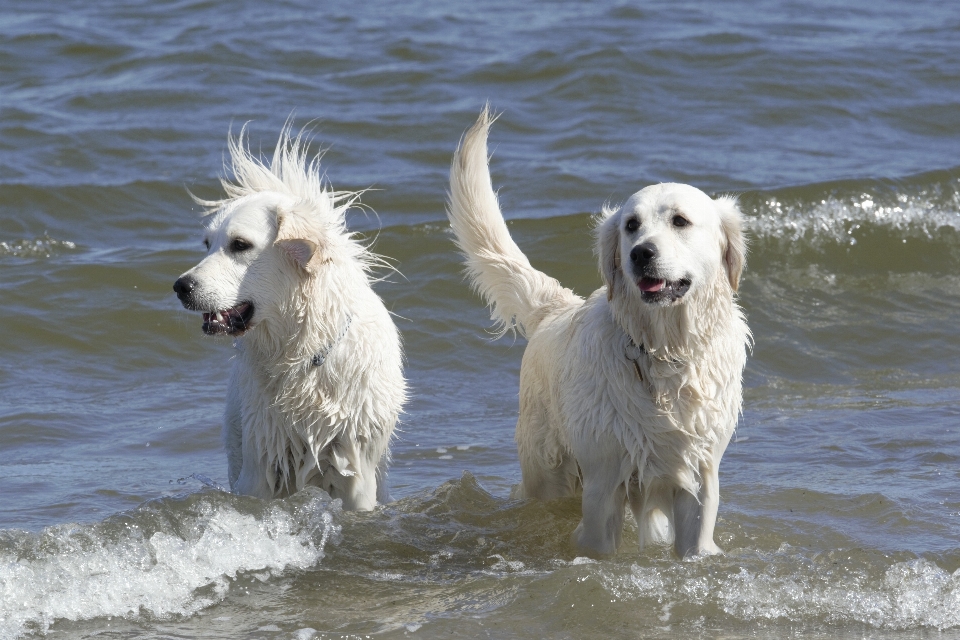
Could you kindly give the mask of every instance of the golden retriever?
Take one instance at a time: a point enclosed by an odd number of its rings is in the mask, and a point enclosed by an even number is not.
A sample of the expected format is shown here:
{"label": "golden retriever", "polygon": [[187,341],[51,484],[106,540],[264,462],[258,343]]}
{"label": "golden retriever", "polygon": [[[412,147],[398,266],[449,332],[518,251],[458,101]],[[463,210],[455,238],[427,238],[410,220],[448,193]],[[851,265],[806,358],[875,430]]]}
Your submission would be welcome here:
{"label": "golden retriever", "polygon": [[203,332],[233,336],[237,350],[228,384],[224,429],[230,487],[236,492],[263,498],[281,497],[309,485],[319,486],[349,509],[368,510],[389,498],[385,483],[390,441],[406,395],[400,336],[383,303],[371,287],[370,268],[380,261],[346,229],[344,212],[358,200],[355,193],[335,192],[323,185],[317,160],[308,161],[302,137],[290,138],[289,127],[283,131],[269,166],[249,153],[242,134],[229,142],[235,183],[224,181],[225,199],[200,203],[209,208],[204,241],[208,256],[178,279],[173,287],[185,308],[203,312]]}
{"label": "golden retriever", "polygon": [[514,327],[529,339],[520,373],[520,413],[515,433],[523,477],[515,497],[548,499],[582,492],[582,519],[573,540],[586,553],[613,554],[620,544],[626,505],[631,507],[639,528],[641,542],[673,543],[678,557],[720,552],[713,539],[719,499],[718,467],[742,409],[742,374],[752,338],[736,298],[746,250],[738,205],[732,197],[711,198],[693,186],[660,183],[637,192],[617,209],[604,209],[598,224],[596,245],[604,285],[585,300],[532,266],[510,236],[490,180],[486,144],[492,117],[487,108],[463,138],[452,161],[448,215],[473,284],[491,306],[493,317],[505,331]]}

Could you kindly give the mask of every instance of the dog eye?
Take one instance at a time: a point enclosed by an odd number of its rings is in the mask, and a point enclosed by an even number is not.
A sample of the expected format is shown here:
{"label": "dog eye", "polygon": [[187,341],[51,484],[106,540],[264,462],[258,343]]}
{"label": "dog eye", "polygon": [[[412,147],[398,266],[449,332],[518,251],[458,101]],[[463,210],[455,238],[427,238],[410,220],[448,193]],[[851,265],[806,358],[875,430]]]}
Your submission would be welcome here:
{"label": "dog eye", "polygon": [[232,240],[229,246],[231,252],[239,253],[250,249],[253,245],[249,242],[241,238],[237,238]]}
{"label": "dog eye", "polygon": [[204,247],[208,250],[210,249],[211,244],[209,239],[204,239],[203,242]]}
{"label": "dog eye", "polygon": [[640,226],[639,220],[632,218],[626,222],[625,227],[625,231],[632,233],[638,230]]}
{"label": "dog eye", "polygon": [[680,228],[690,225],[690,223],[687,219],[680,215],[675,215],[672,220],[673,226]]}

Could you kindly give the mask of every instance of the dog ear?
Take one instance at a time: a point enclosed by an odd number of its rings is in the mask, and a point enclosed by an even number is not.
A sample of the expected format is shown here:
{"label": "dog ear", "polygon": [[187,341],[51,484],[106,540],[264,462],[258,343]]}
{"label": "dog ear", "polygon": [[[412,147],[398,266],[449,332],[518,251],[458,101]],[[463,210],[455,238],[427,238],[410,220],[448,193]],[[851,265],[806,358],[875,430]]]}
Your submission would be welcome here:
{"label": "dog ear", "polygon": [[284,210],[277,208],[277,239],[275,243],[278,248],[299,267],[308,272],[312,272],[315,265],[322,260],[321,252],[322,246],[309,237],[319,237],[319,233],[309,223],[309,216],[300,215],[294,210]]}
{"label": "dog ear", "polygon": [[620,234],[619,225],[621,216],[619,209],[614,210],[605,206],[602,211],[600,222],[597,229],[597,251],[601,273],[604,283],[607,287],[607,293],[608,301],[612,299],[615,286],[621,270],[620,259]]}
{"label": "dog ear", "polygon": [[720,196],[715,201],[721,220],[721,225],[725,240],[725,248],[723,254],[723,259],[731,288],[736,292],[739,288],[740,277],[745,266],[747,246],[742,230],[742,215],[736,198],[732,196]]}
{"label": "dog ear", "polygon": [[301,268],[308,270],[308,266],[313,257],[316,253],[318,247],[315,243],[309,240],[300,238],[294,239],[286,239],[278,240],[276,243],[285,254],[289,257]]}

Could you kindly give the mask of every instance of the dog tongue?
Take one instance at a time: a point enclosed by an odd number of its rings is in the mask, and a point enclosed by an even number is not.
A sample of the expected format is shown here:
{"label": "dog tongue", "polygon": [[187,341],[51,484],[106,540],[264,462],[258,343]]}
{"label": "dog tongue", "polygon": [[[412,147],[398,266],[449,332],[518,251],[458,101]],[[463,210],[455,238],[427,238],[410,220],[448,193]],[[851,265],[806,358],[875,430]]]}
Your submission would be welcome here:
{"label": "dog tongue", "polygon": [[644,292],[657,292],[663,289],[665,281],[661,279],[655,279],[647,277],[643,277],[639,283],[639,288]]}

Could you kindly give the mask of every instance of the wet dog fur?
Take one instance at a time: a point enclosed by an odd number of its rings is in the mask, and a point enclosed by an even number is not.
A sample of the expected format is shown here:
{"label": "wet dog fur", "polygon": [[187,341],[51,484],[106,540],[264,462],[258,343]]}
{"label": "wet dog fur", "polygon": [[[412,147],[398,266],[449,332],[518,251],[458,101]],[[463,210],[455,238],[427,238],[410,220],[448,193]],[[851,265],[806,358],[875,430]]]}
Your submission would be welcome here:
{"label": "wet dog fur", "polygon": [[637,192],[618,208],[605,208],[598,220],[596,246],[604,285],[585,300],[532,266],[508,234],[488,170],[487,137],[493,119],[486,108],[461,141],[451,167],[448,215],[473,284],[491,306],[492,316],[504,330],[516,329],[529,339],[522,361],[520,380],[520,413],[515,433],[523,476],[515,497],[548,499],[582,493],[582,520],[573,535],[574,543],[587,554],[612,555],[620,544],[627,505],[638,523],[641,547],[648,542],[672,543],[679,557],[720,552],[713,539],[719,501],[718,466],[740,414],[742,374],[751,337],[736,297],[746,252],[737,202],[728,196],[712,199],[692,186],[660,183]]}
{"label": "wet dog fur", "polygon": [[389,498],[385,483],[390,441],[406,396],[400,337],[384,305],[371,287],[371,268],[382,262],[346,229],[345,212],[357,202],[358,194],[332,191],[321,180],[318,156],[309,161],[303,136],[291,137],[289,126],[284,129],[269,166],[250,154],[242,134],[230,140],[233,181],[222,181],[227,197],[216,201],[200,201],[207,209],[204,243],[208,256],[178,279],[174,288],[186,309],[203,312],[203,329],[206,334],[233,336],[237,351],[229,377],[223,435],[227,452],[229,482],[233,492],[265,498],[281,497],[313,484],[342,500],[345,509],[368,510]]}

